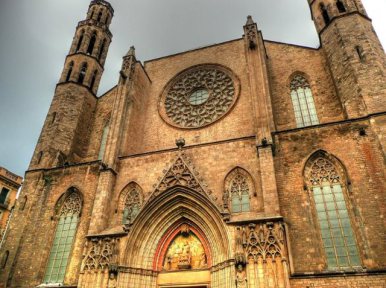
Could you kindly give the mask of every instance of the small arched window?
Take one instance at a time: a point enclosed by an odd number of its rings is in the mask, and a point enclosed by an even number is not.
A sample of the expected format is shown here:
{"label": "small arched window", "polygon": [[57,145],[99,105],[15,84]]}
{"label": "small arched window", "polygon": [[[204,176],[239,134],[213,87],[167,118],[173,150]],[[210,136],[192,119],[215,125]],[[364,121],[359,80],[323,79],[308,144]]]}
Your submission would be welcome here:
{"label": "small arched window", "polygon": [[59,200],[58,205],[58,212],[57,214],[58,220],[56,224],[56,229],[45,273],[44,280],[45,283],[63,283],[70,253],[71,253],[81,211],[82,203],[80,195],[75,188],[71,188],[66,194],[64,201]]}
{"label": "small arched window", "polygon": [[98,155],[98,160],[102,160],[104,155],[105,150],[107,142],[107,138],[109,130],[109,120],[105,125],[102,132],[102,136],[100,144],[100,147]]}
{"label": "small arched window", "polygon": [[355,49],[360,61],[363,62],[365,61],[365,57],[364,55],[363,48],[360,46],[356,46]]}
{"label": "small arched window", "polygon": [[36,163],[39,164],[40,164],[43,156],[43,152],[41,151],[40,151],[37,156],[37,160]]}
{"label": "small arched window", "polygon": [[79,84],[83,84],[86,74],[87,70],[87,63],[83,63],[82,67],[79,74],[78,81]]}
{"label": "small arched window", "polygon": [[328,25],[329,24],[331,20],[329,15],[327,9],[323,3],[320,4],[320,8],[322,15],[322,16],[326,25]]}
{"label": "small arched window", "polygon": [[97,38],[96,32],[94,32],[91,37],[90,40],[87,50],[87,54],[92,55],[93,53],[94,47],[96,42],[96,38]]}
{"label": "small arched window", "polygon": [[122,193],[122,198],[121,200],[123,208],[122,219],[122,224],[129,224],[133,222],[136,217],[139,213],[141,208],[143,199],[142,197],[142,193],[141,189],[139,185],[133,182],[126,187]]}
{"label": "small arched window", "polygon": [[66,78],[66,82],[68,82],[70,80],[73,69],[74,62],[72,60],[69,65],[67,74]]}
{"label": "small arched window", "polygon": [[90,85],[90,89],[94,89],[94,86],[95,84],[98,71],[96,69],[93,74],[92,79]]}
{"label": "small arched window", "polygon": [[307,183],[310,187],[310,191],[314,200],[318,220],[325,252],[327,263],[329,269],[344,268],[349,268],[361,266],[360,259],[347,205],[345,198],[345,187],[343,179],[347,175],[342,175],[343,169],[338,169],[334,162],[336,162],[324,153],[318,152],[307,161],[306,170]]}
{"label": "small arched window", "polygon": [[304,77],[300,75],[295,75],[290,84],[291,93],[291,97],[293,105],[297,126],[298,127],[302,127],[319,124],[319,122],[316,111],[313,97],[312,92],[310,86],[308,82]]}
{"label": "small arched window", "polygon": [[252,192],[253,188],[252,180],[250,174],[243,169],[239,168],[235,168],[232,172],[230,172],[226,178],[225,183],[225,197],[224,202],[225,206],[229,200],[229,205],[232,213],[246,212],[250,211],[250,196]]}
{"label": "small arched window", "polygon": [[77,53],[80,49],[83,41],[84,36],[84,32],[82,29],[81,34],[82,35],[80,35],[76,50]]}
{"label": "small arched window", "polygon": [[57,112],[53,112],[51,122],[52,125],[56,120]]}
{"label": "small arched window", "polygon": [[102,10],[98,13],[97,21],[100,22],[101,20],[103,15]]}
{"label": "small arched window", "polygon": [[93,8],[90,15],[90,19],[93,19],[94,14],[95,10],[95,8]]}
{"label": "small arched window", "polygon": [[104,39],[101,44],[98,56],[98,58],[100,61],[103,55],[106,43],[106,39]]}
{"label": "small arched window", "polygon": [[340,13],[344,13],[346,12],[346,8],[344,4],[341,0],[337,0],[336,3],[337,8]]}

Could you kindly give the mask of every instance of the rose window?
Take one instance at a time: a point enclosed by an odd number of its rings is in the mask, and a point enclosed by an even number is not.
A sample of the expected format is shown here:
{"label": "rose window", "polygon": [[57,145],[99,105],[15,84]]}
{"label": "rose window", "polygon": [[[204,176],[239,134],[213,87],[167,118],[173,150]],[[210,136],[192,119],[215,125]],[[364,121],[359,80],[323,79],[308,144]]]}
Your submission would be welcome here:
{"label": "rose window", "polygon": [[230,71],[220,66],[212,65],[204,65],[194,67],[183,72],[176,76],[168,85],[162,94],[159,109],[161,115],[166,122],[174,126],[182,128],[198,128],[203,127],[212,123],[224,116],[233,107],[238,95],[238,82]]}

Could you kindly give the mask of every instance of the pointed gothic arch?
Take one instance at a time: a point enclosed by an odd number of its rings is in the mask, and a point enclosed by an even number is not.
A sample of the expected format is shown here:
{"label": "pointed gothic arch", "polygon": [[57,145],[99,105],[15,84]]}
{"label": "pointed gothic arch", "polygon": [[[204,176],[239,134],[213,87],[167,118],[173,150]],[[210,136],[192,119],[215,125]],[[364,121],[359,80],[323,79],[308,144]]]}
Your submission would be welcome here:
{"label": "pointed gothic arch", "polygon": [[83,204],[81,192],[74,187],[70,187],[58,200],[54,209],[54,217],[56,224],[54,237],[45,271],[44,283],[63,283],[71,253],[72,252],[73,244],[77,230]]}
{"label": "pointed gothic arch", "polygon": [[121,224],[131,224],[134,220],[140,211],[143,205],[143,189],[135,182],[133,181],[128,184],[125,187],[121,192],[119,197],[118,204],[118,212],[121,217]]}
{"label": "pointed gothic arch", "polygon": [[[221,211],[210,200],[207,195],[199,192],[187,187],[177,185],[160,193],[147,203],[138,215],[130,230],[127,241],[125,251],[120,262],[127,267],[136,267],[141,269],[141,271],[159,271],[156,273],[147,275],[145,281],[151,288],[157,280],[158,273],[162,271],[163,260],[165,259],[165,250],[173,237],[173,233],[177,233],[182,224],[188,224],[205,248],[208,263],[207,272],[208,277],[215,277],[216,273],[225,269],[229,269],[229,274],[233,266],[226,261],[231,258],[230,232],[225,225],[221,216]],[[127,283],[132,283],[136,276],[134,272],[130,274],[133,269],[128,269],[129,273]],[[142,255],[147,255],[148,261],[141,259]],[[214,269],[216,266],[216,270],[211,274],[209,269]]]}
{"label": "pointed gothic arch", "polygon": [[251,196],[255,194],[255,187],[253,179],[251,175],[244,169],[240,167],[236,167],[229,172],[225,178],[224,183],[224,193],[223,202],[224,208],[229,206],[231,213],[250,212],[250,202]]}
{"label": "pointed gothic arch", "polygon": [[323,245],[326,259],[327,269],[331,270],[353,268],[361,266],[361,260],[353,227],[353,216],[350,210],[351,207],[347,190],[348,178],[346,170],[342,163],[334,156],[324,151],[320,150],[312,154],[306,162],[303,173],[304,177],[305,185],[308,189],[312,200]]}

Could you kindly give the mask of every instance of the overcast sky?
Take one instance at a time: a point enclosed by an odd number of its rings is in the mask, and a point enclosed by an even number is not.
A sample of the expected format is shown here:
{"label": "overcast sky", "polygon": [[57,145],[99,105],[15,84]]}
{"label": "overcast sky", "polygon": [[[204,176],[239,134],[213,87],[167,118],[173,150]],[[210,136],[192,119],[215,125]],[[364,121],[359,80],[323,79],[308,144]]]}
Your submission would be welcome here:
{"label": "overcast sky", "polygon": [[[1,0],[0,21],[0,165],[22,176],[27,168],[50,104],[55,87],[63,67],[64,60],[70,46],[77,22],[84,19],[90,0]],[[122,57],[131,45],[135,45],[138,60],[143,61],[241,37],[247,15],[252,15],[261,30],[265,39],[314,47],[319,47],[318,38],[310,15],[307,0],[115,0],[110,0],[116,12],[110,28],[114,36],[109,52],[101,85],[99,91],[99,96],[117,83]],[[386,47],[386,21],[384,16],[386,9],[386,0],[363,0],[366,8],[384,47]]]}

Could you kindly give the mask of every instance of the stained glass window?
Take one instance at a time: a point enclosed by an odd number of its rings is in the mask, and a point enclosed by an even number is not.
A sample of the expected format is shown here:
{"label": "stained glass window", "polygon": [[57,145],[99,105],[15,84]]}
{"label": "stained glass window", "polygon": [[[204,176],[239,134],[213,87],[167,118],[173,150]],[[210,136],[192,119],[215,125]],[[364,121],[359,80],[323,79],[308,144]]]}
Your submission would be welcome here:
{"label": "stained glass window", "polygon": [[100,147],[98,155],[98,160],[102,160],[104,155],[106,145],[107,141],[107,138],[109,130],[109,123],[107,123],[103,129],[101,141]]}
{"label": "stained glass window", "polygon": [[293,105],[296,121],[297,127],[302,127],[314,125],[319,124],[319,121],[317,115],[313,97],[311,89],[309,84],[305,78],[299,75],[296,75],[291,82],[291,97]]}
{"label": "stained glass window", "polygon": [[319,157],[313,163],[311,169],[311,180],[313,197],[315,202],[316,210],[325,252],[326,254],[328,268],[332,269],[341,268],[351,268],[361,265],[359,254],[349,215],[341,182],[341,179],[332,163],[325,158]]}
{"label": "stained glass window", "polygon": [[138,185],[134,183],[132,183],[127,187],[128,191],[128,192],[124,201],[124,206],[122,222],[124,224],[128,224],[133,222],[136,217],[139,213],[141,208],[142,200],[140,189]]}
{"label": "stained glass window", "polygon": [[48,263],[46,269],[44,280],[45,283],[62,283],[64,279],[67,266],[77,228],[81,206],[81,200],[79,194],[76,192],[72,192],[65,200],[62,206],[59,214],[59,218],[56,229],[53,244],[50,253]]}
{"label": "stained glass window", "polygon": [[236,173],[232,180],[231,180],[229,189],[231,202],[231,210],[233,213],[246,212],[250,211],[249,187],[247,179],[243,174],[237,171],[236,172]]}
{"label": "stained glass window", "polygon": [[200,89],[195,91],[189,96],[189,100],[190,104],[194,105],[198,105],[203,103],[207,101],[209,97],[209,92],[205,89]]}

